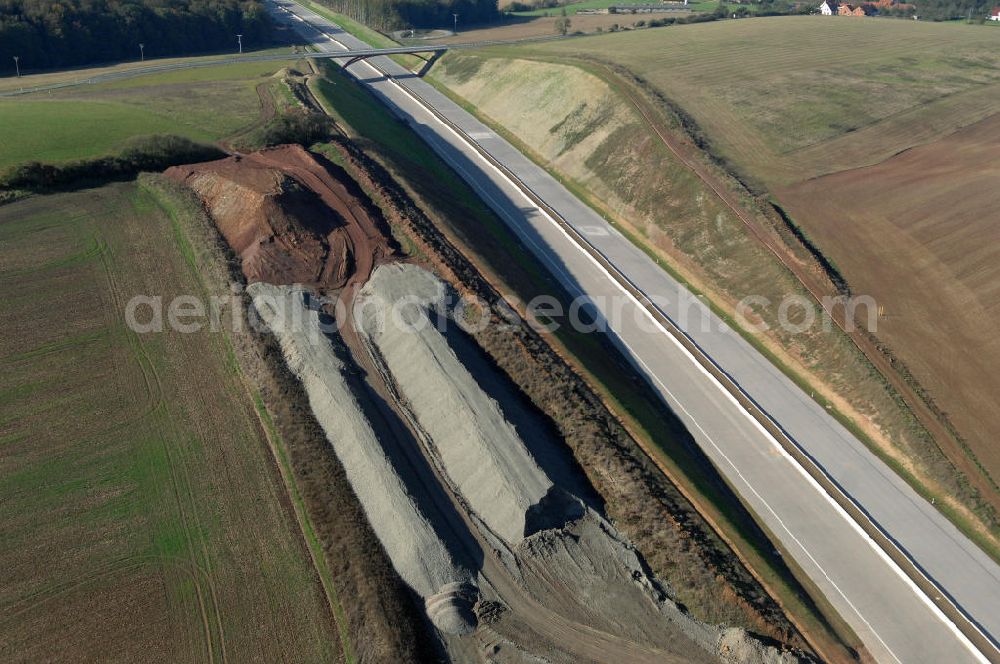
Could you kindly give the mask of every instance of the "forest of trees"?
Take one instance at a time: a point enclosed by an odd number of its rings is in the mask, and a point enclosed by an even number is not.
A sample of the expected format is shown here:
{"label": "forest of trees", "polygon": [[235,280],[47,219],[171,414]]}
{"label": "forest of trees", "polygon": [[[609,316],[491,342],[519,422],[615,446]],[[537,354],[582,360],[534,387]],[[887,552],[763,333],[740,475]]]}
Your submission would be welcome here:
{"label": "forest of trees", "polygon": [[993,7],[997,6],[997,0],[905,0],[916,6],[916,14],[923,20],[945,20],[963,18],[970,18],[974,20],[981,20],[985,18]]}
{"label": "forest of trees", "polygon": [[387,31],[404,28],[450,28],[453,24],[453,14],[459,14],[458,22],[459,26],[490,22],[498,19],[498,8],[496,0],[316,0],[321,4],[325,5],[335,11],[378,30]]}
{"label": "forest of trees", "polygon": [[14,71],[13,57],[18,55],[23,71],[139,58],[139,43],[145,44],[146,58],[236,48],[236,34],[242,34],[245,47],[260,44],[267,38],[270,27],[269,18],[263,4],[258,0],[0,0],[0,72]]}

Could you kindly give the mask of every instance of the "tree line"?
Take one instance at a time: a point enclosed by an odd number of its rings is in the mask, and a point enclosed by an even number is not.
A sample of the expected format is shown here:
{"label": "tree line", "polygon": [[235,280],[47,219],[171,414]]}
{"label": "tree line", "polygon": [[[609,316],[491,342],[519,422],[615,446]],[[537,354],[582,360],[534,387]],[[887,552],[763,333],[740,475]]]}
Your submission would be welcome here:
{"label": "tree line", "polygon": [[468,25],[493,21],[499,18],[497,0],[319,0],[317,1],[335,11],[378,30],[385,31],[407,28],[448,28],[454,25],[454,14],[458,14],[458,26]]}
{"label": "tree line", "polygon": [[14,71],[14,56],[19,57],[22,69],[34,70],[140,58],[139,43],[144,44],[146,58],[236,48],[236,34],[242,34],[244,45],[259,44],[267,38],[271,23],[261,0],[0,0],[0,72]]}
{"label": "tree line", "polygon": [[997,4],[996,0],[906,0],[916,6],[916,13],[921,19],[936,20],[945,20],[965,18],[970,18],[974,20],[981,20],[986,17],[991,9]]}

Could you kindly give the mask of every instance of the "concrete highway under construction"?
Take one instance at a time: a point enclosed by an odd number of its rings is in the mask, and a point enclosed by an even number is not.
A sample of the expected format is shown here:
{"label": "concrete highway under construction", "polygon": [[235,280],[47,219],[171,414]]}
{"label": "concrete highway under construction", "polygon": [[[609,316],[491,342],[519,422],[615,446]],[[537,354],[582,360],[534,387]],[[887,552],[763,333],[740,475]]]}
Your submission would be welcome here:
{"label": "concrete highway under construction", "polygon": [[[513,146],[429,84],[387,57],[387,51],[350,63],[346,69],[416,131],[470,185],[573,296],[586,296],[605,319],[615,343],[687,426],[694,438],[775,538],[880,662],[1000,662],[1000,567],[811,398],[617,230]],[[276,18],[291,25],[322,55],[345,51],[360,54],[371,47],[325,18],[290,1],[268,3]]]}

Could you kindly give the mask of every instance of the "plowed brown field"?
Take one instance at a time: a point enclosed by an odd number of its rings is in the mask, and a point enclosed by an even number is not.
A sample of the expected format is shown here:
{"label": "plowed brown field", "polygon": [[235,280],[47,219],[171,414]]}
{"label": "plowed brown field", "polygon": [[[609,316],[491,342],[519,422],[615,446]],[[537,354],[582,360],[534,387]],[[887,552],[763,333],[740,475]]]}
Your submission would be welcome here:
{"label": "plowed brown field", "polygon": [[1000,480],[1000,424],[1000,338],[995,334],[1000,325],[1000,118],[999,113],[937,141],[906,151],[875,166],[849,170],[800,183],[776,192],[785,207],[844,273],[856,294],[871,294],[886,308],[877,333],[906,364],[958,430],[993,481]]}

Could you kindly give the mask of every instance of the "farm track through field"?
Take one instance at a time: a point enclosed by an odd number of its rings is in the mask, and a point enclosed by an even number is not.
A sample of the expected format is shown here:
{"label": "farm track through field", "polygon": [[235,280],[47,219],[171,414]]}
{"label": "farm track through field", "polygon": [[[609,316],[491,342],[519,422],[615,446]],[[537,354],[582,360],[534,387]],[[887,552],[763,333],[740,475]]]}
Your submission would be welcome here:
{"label": "farm track through field", "polygon": [[276,115],[276,102],[272,87],[276,82],[272,80],[260,83],[255,88],[260,106],[259,116],[255,121],[232,134],[218,141],[218,145],[223,149],[230,152],[234,151],[233,143],[257,130],[265,127]]}

